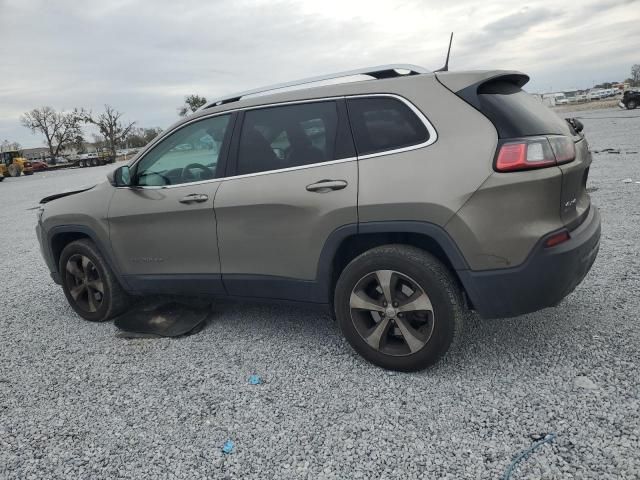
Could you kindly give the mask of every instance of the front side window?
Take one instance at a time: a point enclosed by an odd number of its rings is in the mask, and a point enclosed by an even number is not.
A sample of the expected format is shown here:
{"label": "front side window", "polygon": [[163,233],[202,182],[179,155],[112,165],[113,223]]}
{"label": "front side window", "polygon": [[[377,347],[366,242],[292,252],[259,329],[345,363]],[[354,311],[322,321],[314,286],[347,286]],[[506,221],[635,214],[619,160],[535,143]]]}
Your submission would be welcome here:
{"label": "front side window", "polygon": [[227,114],[198,121],[190,124],[171,134],[152,149],[137,165],[135,176],[137,186],[157,186],[174,185],[216,178],[218,161],[223,141],[231,116]]}
{"label": "front side window", "polygon": [[429,138],[429,134],[425,125],[411,109],[403,102],[397,99],[389,97],[365,97],[348,99],[349,115],[359,156],[364,155],[398,149],[420,144],[426,142]]}
{"label": "front side window", "polygon": [[338,130],[338,115],[336,103],[332,101],[297,104],[252,110],[246,111],[239,143],[237,172],[239,175],[313,164],[342,158],[337,146]]}

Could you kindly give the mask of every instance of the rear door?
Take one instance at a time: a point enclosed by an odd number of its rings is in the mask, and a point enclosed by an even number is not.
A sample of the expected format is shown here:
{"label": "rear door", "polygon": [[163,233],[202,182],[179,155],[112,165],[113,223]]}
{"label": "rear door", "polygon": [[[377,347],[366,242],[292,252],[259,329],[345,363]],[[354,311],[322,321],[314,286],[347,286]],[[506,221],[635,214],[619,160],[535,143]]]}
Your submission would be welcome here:
{"label": "rear door", "polygon": [[230,154],[231,176],[222,182],[216,195],[215,204],[223,281],[228,294],[237,296],[260,297],[327,302],[316,282],[321,251],[330,234],[343,225],[357,225],[358,171],[354,148],[346,117],[346,108],[343,100],[325,100],[250,109],[241,114]]}
{"label": "rear door", "polygon": [[216,222],[213,206],[214,199],[219,183],[217,179],[229,144],[234,115],[224,114],[189,123],[169,135],[141,158],[133,168],[134,186],[117,188],[109,207],[110,240],[120,269],[131,287],[141,292],[152,292],[217,294],[223,292],[220,275],[220,265],[217,245]]}

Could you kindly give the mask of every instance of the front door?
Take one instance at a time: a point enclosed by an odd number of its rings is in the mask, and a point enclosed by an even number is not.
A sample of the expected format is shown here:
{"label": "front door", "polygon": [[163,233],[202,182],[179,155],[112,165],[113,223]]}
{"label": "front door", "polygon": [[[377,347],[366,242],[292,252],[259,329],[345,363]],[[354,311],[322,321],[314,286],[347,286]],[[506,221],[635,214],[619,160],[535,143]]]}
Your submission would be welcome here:
{"label": "front door", "polygon": [[230,140],[231,113],[189,123],[170,134],[144,155],[132,168],[134,185],[130,187],[117,188],[109,207],[110,239],[120,270],[129,286],[140,293],[216,294],[222,292],[216,230],[216,220],[212,204],[220,183],[216,180],[226,145]]}
{"label": "front door", "polygon": [[235,296],[262,297],[325,302],[323,286],[316,284],[321,250],[331,233],[340,227],[357,224],[357,163],[342,99],[258,108],[246,111],[241,118],[242,126],[233,143],[230,159],[232,176],[222,182],[217,193],[214,205],[217,219],[223,281],[228,293]]}

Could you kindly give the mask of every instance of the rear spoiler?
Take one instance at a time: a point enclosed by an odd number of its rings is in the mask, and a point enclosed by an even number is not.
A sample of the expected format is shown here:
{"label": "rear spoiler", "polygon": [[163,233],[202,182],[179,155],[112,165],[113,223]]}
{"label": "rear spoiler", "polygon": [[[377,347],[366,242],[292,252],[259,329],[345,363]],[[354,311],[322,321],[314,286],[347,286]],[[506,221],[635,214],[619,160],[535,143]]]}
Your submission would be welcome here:
{"label": "rear spoiler", "polygon": [[498,80],[504,82],[512,83],[518,87],[522,87],[529,81],[530,77],[523,73],[518,71],[498,70],[489,70],[487,71],[449,72],[436,72],[436,78],[441,84],[454,93],[476,108],[480,110],[480,104],[477,96],[479,87]]}

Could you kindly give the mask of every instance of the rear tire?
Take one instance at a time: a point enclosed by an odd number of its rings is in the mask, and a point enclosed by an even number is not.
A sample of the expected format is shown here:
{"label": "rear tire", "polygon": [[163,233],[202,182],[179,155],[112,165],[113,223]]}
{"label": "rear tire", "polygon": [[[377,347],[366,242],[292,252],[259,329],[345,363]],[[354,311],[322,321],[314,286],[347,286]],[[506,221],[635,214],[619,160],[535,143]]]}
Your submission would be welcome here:
{"label": "rear tire", "polygon": [[91,166],[94,167],[98,166],[99,164],[99,160],[94,158],[94,159],[91,160]]}
{"label": "rear tire", "polygon": [[451,273],[439,260],[419,248],[403,245],[387,245],[369,250],[351,261],[343,271],[336,285],[334,303],[337,320],[345,337],[356,351],[369,361],[385,369],[404,371],[417,371],[433,365],[447,352],[461,331],[463,320],[463,303],[460,290]]}
{"label": "rear tire", "polygon": [[83,318],[90,321],[101,322],[114,318],[125,311],[130,302],[130,298],[122,288],[110,267],[100,252],[92,241],[87,239],[83,239],[69,243],[62,251],[59,263],[59,270],[64,293],[71,307]]}

